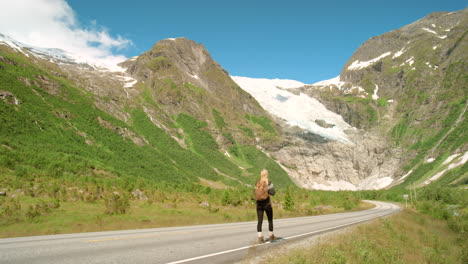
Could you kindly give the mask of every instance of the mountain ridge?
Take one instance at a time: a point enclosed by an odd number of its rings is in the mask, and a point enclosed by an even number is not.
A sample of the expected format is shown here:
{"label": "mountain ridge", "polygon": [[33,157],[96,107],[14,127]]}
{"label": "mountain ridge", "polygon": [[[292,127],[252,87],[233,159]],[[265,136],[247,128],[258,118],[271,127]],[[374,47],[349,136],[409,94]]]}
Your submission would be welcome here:
{"label": "mountain ridge", "polygon": [[[186,181],[202,185],[208,182],[219,182],[219,186],[244,186],[253,182],[259,170],[266,167],[277,173],[273,176],[279,188],[291,183],[285,172],[272,160],[254,146],[256,133],[271,135],[272,141],[276,137],[274,126],[255,101],[243,91],[220,69],[216,69],[220,77],[218,83],[226,82],[231,88],[250,100],[244,100],[245,111],[242,104],[233,105],[224,98],[213,98],[208,90],[185,81],[168,79],[163,69],[152,69],[151,73],[164,79],[137,80],[138,76],[120,72],[112,72],[72,63],[59,65],[24,50],[15,49],[9,45],[0,45],[1,59],[0,72],[2,80],[0,103],[4,125],[1,130],[3,140],[0,154],[2,158],[1,172],[13,176],[24,172],[29,178],[46,174],[61,178],[71,174],[78,178],[92,176],[99,178],[109,174],[125,181],[143,179],[155,182],[165,182],[177,184]],[[184,100],[193,102],[187,108],[180,108]],[[50,129],[45,130],[43,125],[21,126],[20,124],[46,124]],[[52,160],[58,155],[62,155],[68,159]],[[21,155],[29,157],[36,152],[36,157],[26,160]],[[55,169],[46,164],[54,164],[59,167]],[[197,113],[193,109],[205,110]],[[236,158],[229,153],[237,153]],[[133,60],[143,59],[144,55]],[[243,112],[231,111],[234,108]]]}
{"label": "mountain ridge", "polygon": [[[341,184],[346,189],[366,188],[373,185],[367,178],[376,180],[375,183],[379,188],[388,187],[401,183],[402,179],[411,175],[410,180],[424,185],[424,180],[442,170],[445,157],[457,154],[461,158],[466,150],[466,134],[463,130],[467,105],[466,100],[466,66],[466,42],[467,9],[456,12],[443,12],[433,13],[411,24],[370,39],[362,44],[345,64],[340,75],[335,78],[297,88],[286,90],[291,93],[297,95],[305,94],[316,99],[330,110],[342,116],[345,122],[356,128],[358,132],[353,136],[355,145],[364,146],[362,150],[342,155],[344,159],[338,154],[328,158],[326,153],[341,152],[346,153],[345,146],[325,150],[301,140],[305,138],[302,131],[290,132],[294,137],[274,156],[283,164],[301,169],[288,171],[298,184],[309,188],[316,183],[324,184],[323,188],[334,189]],[[457,128],[461,140],[455,140],[449,124]],[[423,162],[440,154],[438,165]],[[439,147],[443,139],[449,139],[449,149]],[[355,162],[356,156],[372,162]],[[414,110],[412,102],[418,102],[422,106]],[[296,142],[302,142],[307,148],[298,147]],[[353,160],[353,165],[349,166],[344,162]],[[463,179],[463,173],[458,170],[457,174]],[[374,168],[381,168],[379,172],[372,172]],[[315,158],[318,152],[323,160]],[[381,180],[388,184],[380,184]],[[439,142],[435,146],[432,142]]]}
{"label": "mountain ridge", "polygon": [[[79,140],[67,132],[63,136],[86,145],[75,145],[78,159],[92,147],[107,151],[111,144],[122,141],[133,144],[117,151],[111,171],[118,172],[117,153],[129,147],[136,154],[138,148],[148,148],[145,158],[135,163],[156,162],[167,175],[157,179],[176,180],[172,175],[197,182],[200,178],[224,182],[229,185],[249,184],[249,177],[265,166],[277,173],[276,180],[284,186],[293,181],[299,186],[313,189],[350,190],[387,188],[404,181],[422,184],[434,175],[459,162],[466,150],[466,79],[466,36],[467,10],[449,13],[433,13],[414,23],[370,39],[361,45],[344,66],[340,76],[310,85],[288,81],[303,87],[277,87],[280,80],[258,86],[240,83],[244,77],[231,77],[209,54],[203,45],[185,38],[167,39],[157,42],[149,51],[120,63],[118,72],[54,55],[59,50],[26,48],[2,35],[1,72],[5,81],[0,91],[2,106],[11,115],[17,111],[33,114],[30,102],[35,101],[50,119],[46,121],[39,116],[32,119],[26,115],[18,115],[18,120],[9,117],[5,122],[51,122],[57,127],[75,130]],[[17,165],[33,174],[46,168],[11,160],[6,173],[15,174]],[[70,104],[71,95],[90,109],[88,114]],[[99,143],[99,133],[115,133],[110,141]],[[5,140],[18,143],[11,131],[3,131]],[[91,166],[106,170],[105,161],[101,158]],[[293,104],[297,109],[293,111],[281,104],[303,98]],[[89,115],[90,124],[79,123],[80,115]],[[463,173],[456,169],[454,179],[463,182]],[[30,145],[26,149],[35,153],[34,140],[26,138]],[[458,158],[445,164],[446,158],[456,154]],[[40,126],[32,130],[33,135],[42,133]],[[308,109],[309,113],[299,116],[296,111]],[[19,146],[4,144],[8,149],[16,150]],[[128,164],[125,174],[129,173],[133,165]],[[141,168],[136,171],[151,177]],[[92,134],[105,128],[109,131]],[[82,171],[91,171],[83,164]],[[421,106],[415,110],[414,101]]]}

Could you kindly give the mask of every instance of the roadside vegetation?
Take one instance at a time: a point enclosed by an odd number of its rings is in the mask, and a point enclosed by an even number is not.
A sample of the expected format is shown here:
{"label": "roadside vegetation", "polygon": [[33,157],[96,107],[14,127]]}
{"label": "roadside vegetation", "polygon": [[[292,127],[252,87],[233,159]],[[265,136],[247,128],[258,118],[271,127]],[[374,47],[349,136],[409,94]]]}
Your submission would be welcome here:
{"label": "roadside vegetation", "polygon": [[[154,183],[142,178],[135,181],[130,180],[87,177],[69,179],[41,178],[22,178],[12,176],[1,179],[0,184],[8,187],[0,191],[6,192],[6,196],[0,196],[0,237],[8,237],[81,232],[144,228],[219,223],[245,221],[252,221],[256,218],[252,187],[231,188],[227,186],[204,186],[210,181],[202,181],[196,184],[178,184]],[[282,218],[324,214],[367,209],[373,206],[362,202],[352,192],[307,191],[290,186],[286,188],[279,188],[276,195],[272,197],[275,218]]]}
{"label": "roadside vegetation", "polygon": [[466,244],[463,245],[463,238],[449,228],[446,222],[417,212],[413,209],[405,209],[400,213],[384,218],[377,219],[369,223],[353,227],[336,235],[327,237],[318,241],[313,246],[294,249],[286,253],[282,251],[262,261],[262,263],[348,263],[416,263],[466,263],[467,257]]}
{"label": "roadside vegetation", "polygon": [[[267,168],[279,193],[273,198],[276,218],[342,212],[365,207],[353,193],[309,192],[292,187],[293,183],[281,166],[254,146],[256,137],[266,140],[274,140],[278,135],[275,125],[268,118],[251,114],[239,117],[238,123],[234,123],[224,108],[210,108],[203,120],[196,119],[189,111],[170,115],[160,113],[149,116],[148,109],[161,113],[161,103],[153,97],[154,88],[161,94],[169,93],[171,98],[184,97],[176,94],[183,91],[197,96],[204,91],[185,83],[183,89],[169,79],[160,80],[157,87],[136,86],[144,100],[135,104],[121,100],[122,109],[116,109],[127,118],[119,119],[98,107],[96,102],[110,102],[114,99],[107,96],[101,97],[78,87],[59,68],[52,70],[41,66],[27,57],[0,46],[0,172],[0,237],[168,226],[215,223],[252,220],[256,218],[252,189],[261,169]],[[168,68],[172,67],[163,59],[151,62],[151,67]],[[158,122],[154,121],[159,114],[164,116]]]}
{"label": "roadside vegetation", "polygon": [[[468,190],[464,189],[443,186],[439,184],[433,184],[426,187],[410,190],[399,187],[388,190],[354,192],[353,195],[362,199],[390,201],[398,201],[405,210],[397,214],[354,227],[342,234],[325,239],[306,247],[298,248],[289,252],[284,252],[268,257],[262,261],[266,263],[417,263],[468,263]],[[408,194],[407,209],[403,194]]]}

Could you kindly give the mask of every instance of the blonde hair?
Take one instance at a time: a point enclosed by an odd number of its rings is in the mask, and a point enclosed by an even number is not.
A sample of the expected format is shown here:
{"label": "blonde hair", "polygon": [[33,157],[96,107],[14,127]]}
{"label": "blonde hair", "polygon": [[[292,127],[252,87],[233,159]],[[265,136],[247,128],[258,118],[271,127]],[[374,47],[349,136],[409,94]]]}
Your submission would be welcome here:
{"label": "blonde hair", "polygon": [[261,172],[261,176],[260,181],[265,182],[267,185],[268,183],[268,170],[264,169]]}

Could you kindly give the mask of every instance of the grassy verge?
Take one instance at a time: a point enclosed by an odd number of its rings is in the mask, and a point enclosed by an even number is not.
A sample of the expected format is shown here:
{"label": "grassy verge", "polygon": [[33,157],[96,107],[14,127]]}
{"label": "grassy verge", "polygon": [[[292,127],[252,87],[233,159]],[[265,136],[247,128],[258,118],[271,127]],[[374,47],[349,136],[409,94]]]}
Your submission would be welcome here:
{"label": "grassy verge", "polygon": [[411,209],[407,209],[398,214],[385,218],[375,220],[368,224],[353,227],[347,232],[325,238],[311,246],[303,248],[297,248],[286,253],[282,252],[266,258],[262,263],[467,263],[468,259],[466,241],[449,228],[446,222],[419,213]]}
{"label": "grassy verge", "polygon": [[[105,183],[84,182],[80,185],[57,181],[34,181],[8,189],[6,197],[0,197],[0,237],[10,237],[68,233],[162,227],[235,222],[256,220],[255,205],[251,188],[237,188],[214,189],[197,184],[145,186],[141,184],[137,192],[133,187],[125,189],[116,185],[109,186]],[[275,219],[293,217],[326,214],[367,209],[373,206],[362,202],[348,194],[320,191],[308,191],[295,188],[278,189],[276,195],[272,197]]]}

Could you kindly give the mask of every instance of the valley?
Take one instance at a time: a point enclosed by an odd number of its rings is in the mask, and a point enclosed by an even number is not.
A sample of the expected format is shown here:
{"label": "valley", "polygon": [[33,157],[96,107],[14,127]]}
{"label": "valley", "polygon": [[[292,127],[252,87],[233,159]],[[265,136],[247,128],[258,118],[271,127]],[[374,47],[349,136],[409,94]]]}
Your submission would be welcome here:
{"label": "valley", "polygon": [[[443,221],[438,228],[456,238],[459,260],[466,259],[466,234],[468,219],[468,168],[467,102],[468,82],[468,9],[455,12],[436,12],[403,27],[369,39],[360,46],[343,66],[340,75],[332,79],[310,84],[292,80],[251,78],[231,75],[212,57],[204,45],[184,37],[163,39],[142,54],[121,61],[111,67],[53,47],[38,47],[21,42],[0,33],[0,216],[0,238],[12,237],[242,222],[256,220],[253,187],[262,169],[267,169],[278,193],[273,199],[276,219],[331,214],[369,209],[373,206],[361,200],[379,200],[410,204],[403,212],[406,221],[424,230],[431,228],[424,224],[432,217]],[[404,236],[393,231],[401,222],[392,218],[380,221],[389,236]],[[426,252],[425,259],[440,260],[439,255]],[[361,246],[366,250],[374,250],[378,242]],[[427,248],[442,250],[430,243],[420,243]],[[360,256],[353,255],[352,259],[363,260]],[[373,230],[360,230],[370,235]]]}

